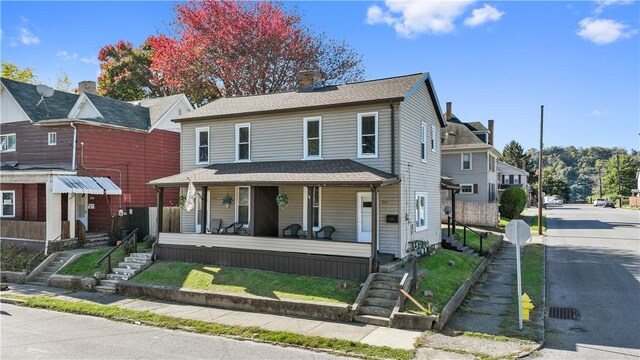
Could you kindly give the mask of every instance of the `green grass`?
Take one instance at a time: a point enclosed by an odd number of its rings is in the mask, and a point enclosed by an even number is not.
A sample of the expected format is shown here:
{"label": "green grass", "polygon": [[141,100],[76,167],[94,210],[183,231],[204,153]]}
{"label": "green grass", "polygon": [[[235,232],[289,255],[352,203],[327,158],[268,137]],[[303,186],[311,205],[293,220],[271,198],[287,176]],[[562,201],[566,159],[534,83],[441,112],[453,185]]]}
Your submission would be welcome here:
{"label": "green grass", "polygon": [[501,228],[505,228],[508,223],[509,223],[510,219],[504,217],[500,217],[499,223],[499,227]]}
{"label": "green grass", "polygon": [[251,294],[273,298],[350,304],[354,302],[360,289],[360,283],[352,281],[288,274],[265,271],[191,263],[158,261],[132,280],[136,282],[221,292]]}
{"label": "green grass", "polygon": [[[467,230],[467,237],[466,246],[470,247],[480,253],[480,237],[474,232]],[[483,254],[485,254],[489,249],[498,239],[500,235],[488,231],[489,237],[483,240],[482,247]],[[464,235],[464,230],[460,227],[456,227],[456,234],[458,235],[458,239],[461,244],[463,243]],[[442,230],[443,236],[446,236],[447,232],[446,226]],[[484,230],[475,230],[481,233],[486,231]]]}
{"label": "green grass", "polygon": [[[544,289],[544,245],[536,243],[524,246],[523,250],[521,267],[522,281],[522,290],[529,295],[535,308],[530,314],[531,322],[540,321],[544,315],[544,311],[542,302]],[[525,339],[540,342],[543,337],[543,329],[538,327],[529,325],[525,321],[522,332],[518,328],[517,285],[514,285],[513,298],[512,305],[504,316],[501,325],[502,335],[517,338]]]}
{"label": "green grass", "polygon": [[[107,272],[107,262],[106,258],[99,266],[95,263],[113,248],[106,248],[93,253],[85,254],[63,268],[57,273],[67,275],[92,276],[97,272]],[[122,247],[111,253],[111,261],[112,267],[118,266],[116,265],[124,260],[125,256]],[[138,251],[143,250],[146,248],[144,243],[138,243]]]}
{"label": "green grass", "polygon": [[272,331],[259,328],[216,324],[198,320],[184,319],[137,310],[125,309],[113,306],[66,301],[48,297],[11,297],[25,300],[24,306],[62,312],[100,317],[121,322],[132,323],[138,322],[145,325],[192,332],[209,335],[214,335],[269,342],[279,344],[327,350],[349,355],[354,355],[371,358],[382,358],[406,360],[411,359],[415,354],[415,350],[394,349],[389,347],[375,346],[348,340],[333,339],[316,336],[309,336],[283,331]]}
{"label": "green grass", "polygon": [[[537,234],[538,234],[538,215],[534,215],[536,216],[524,218],[526,219],[525,220],[531,227],[531,232]],[[547,228],[546,223],[547,225],[547,220],[545,215],[543,213],[542,218],[542,233],[546,235]]]}
{"label": "green grass", "polygon": [[[482,260],[482,258],[467,255],[462,253],[440,248],[435,255],[422,257],[419,260],[418,266],[428,272],[420,280],[417,290],[410,294],[424,306],[425,302],[423,294],[426,289],[433,293],[432,306],[436,307],[434,313],[439,313],[444,307],[466,279],[470,276]],[[407,300],[406,307],[406,311],[417,312],[421,311],[411,302]],[[453,261],[456,265],[450,266],[449,261]]]}

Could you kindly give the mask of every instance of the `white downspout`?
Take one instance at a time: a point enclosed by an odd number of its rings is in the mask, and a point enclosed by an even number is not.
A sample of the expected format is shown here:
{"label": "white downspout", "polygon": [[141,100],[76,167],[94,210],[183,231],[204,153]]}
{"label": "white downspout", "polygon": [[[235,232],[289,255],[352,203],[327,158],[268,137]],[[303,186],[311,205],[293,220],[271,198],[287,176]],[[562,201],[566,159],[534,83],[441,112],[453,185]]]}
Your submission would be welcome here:
{"label": "white downspout", "polygon": [[76,171],[77,170],[76,163],[76,158],[77,138],[77,129],[73,123],[74,122],[70,122],[70,126],[74,129],[73,141],[72,160],[72,171]]}

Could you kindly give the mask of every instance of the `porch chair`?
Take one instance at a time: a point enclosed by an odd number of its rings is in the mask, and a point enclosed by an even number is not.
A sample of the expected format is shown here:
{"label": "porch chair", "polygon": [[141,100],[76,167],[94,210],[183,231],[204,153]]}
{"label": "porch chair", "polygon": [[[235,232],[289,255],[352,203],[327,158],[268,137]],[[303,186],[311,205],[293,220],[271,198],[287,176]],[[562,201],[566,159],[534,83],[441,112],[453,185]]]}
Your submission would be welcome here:
{"label": "porch chair", "polygon": [[207,231],[213,234],[219,233],[222,232],[222,219],[218,219],[214,218],[215,219],[211,219],[211,228],[209,229],[207,229]]}
{"label": "porch chair", "polygon": [[[245,227],[244,229],[244,224],[240,222],[236,222],[224,228],[224,233],[240,234],[240,232],[244,232],[245,234],[249,234],[248,233]],[[229,229],[233,229],[230,233]]]}
{"label": "porch chair", "polygon": [[[298,224],[292,224],[283,229],[282,232],[283,237],[298,238],[299,236],[299,231],[300,231],[302,227]],[[287,236],[286,232],[290,232]]]}
{"label": "porch chair", "polygon": [[[315,232],[315,238],[318,239],[332,240],[332,234],[337,230],[332,226],[325,226]],[[322,235],[324,236],[320,236],[320,233],[324,234]]]}

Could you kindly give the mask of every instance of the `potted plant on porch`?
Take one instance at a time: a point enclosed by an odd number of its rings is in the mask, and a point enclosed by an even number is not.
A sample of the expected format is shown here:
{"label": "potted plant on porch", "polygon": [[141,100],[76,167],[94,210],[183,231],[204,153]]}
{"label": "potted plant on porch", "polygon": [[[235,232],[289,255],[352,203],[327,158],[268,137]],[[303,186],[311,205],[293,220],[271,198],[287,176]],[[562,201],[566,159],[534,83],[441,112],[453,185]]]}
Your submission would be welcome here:
{"label": "potted plant on porch", "polygon": [[233,202],[233,198],[227,193],[222,199],[222,204],[225,205],[226,209],[227,207],[228,209]]}

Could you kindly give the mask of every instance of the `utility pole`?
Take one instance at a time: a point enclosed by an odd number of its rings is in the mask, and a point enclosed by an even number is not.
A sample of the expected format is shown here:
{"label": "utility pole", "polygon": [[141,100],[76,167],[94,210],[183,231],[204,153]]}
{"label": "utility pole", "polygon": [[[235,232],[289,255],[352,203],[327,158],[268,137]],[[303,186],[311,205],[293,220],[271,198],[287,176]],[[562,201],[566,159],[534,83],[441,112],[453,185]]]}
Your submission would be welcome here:
{"label": "utility pole", "polygon": [[617,175],[617,179],[618,189],[617,193],[619,202],[619,208],[622,208],[622,203],[621,188],[620,175],[620,171],[619,152],[616,152],[616,159]]}
{"label": "utility pole", "polygon": [[543,148],[543,121],[544,105],[541,105],[540,110],[541,110],[540,117],[540,145],[539,149],[538,170],[538,215],[538,235],[542,235],[542,170]]}
{"label": "utility pole", "polygon": [[599,183],[599,198],[602,198],[602,185],[601,168],[599,167],[598,166]]}

